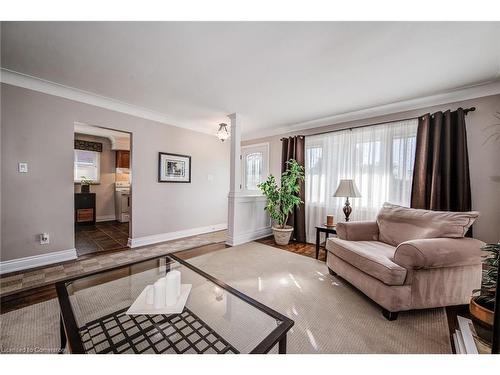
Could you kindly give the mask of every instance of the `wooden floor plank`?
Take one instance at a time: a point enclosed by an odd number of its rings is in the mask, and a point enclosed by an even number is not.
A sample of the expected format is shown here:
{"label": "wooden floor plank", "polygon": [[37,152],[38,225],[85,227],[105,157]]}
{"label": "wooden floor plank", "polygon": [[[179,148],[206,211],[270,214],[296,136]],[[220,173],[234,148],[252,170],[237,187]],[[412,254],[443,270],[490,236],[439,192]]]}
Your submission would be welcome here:
{"label": "wooden floor plank", "polygon": [[[278,248],[298,254],[310,257],[315,259],[315,244],[303,243],[294,241],[290,241],[289,245],[277,245],[274,240],[274,236],[270,236],[255,241],[257,242]],[[321,247],[319,255],[319,260],[326,261],[326,253],[323,247]]]}

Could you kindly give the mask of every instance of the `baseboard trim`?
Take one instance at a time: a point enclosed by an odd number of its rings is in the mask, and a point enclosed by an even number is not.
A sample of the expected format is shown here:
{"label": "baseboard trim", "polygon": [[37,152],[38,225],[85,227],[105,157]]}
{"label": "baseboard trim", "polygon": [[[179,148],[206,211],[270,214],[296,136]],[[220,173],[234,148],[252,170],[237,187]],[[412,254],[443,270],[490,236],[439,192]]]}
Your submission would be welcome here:
{"label": "baseboard trim", "polygon": [[179,231],[163,233],[154,235],[140,237],[134,238],[129,238],[128,245],[130,248],[134,248],[153,244],[168,241],[201,234],[207,233],[214,232],[227,229],[227,222],[218,224],[202,227],[193,228]]}
{"label": "baseboard trim", "polygon": [[75,248],[67,250],[59,251],[33,256],[10,260],[0,262],[0,274],[3,274],[12,272],[19,271],[42,266],[76,259],[78,255]]}
{"label": "baseboard trim", "polygon": [[96,222],[114,221],[116,220],[116,215],[104,215],[102,216],[97,216],[96,218]]}
{"label": "baseboard trim", "polygon": [[229,237],[225,244],[232,246],[235,246],[253,241],[262,238],[272,235],[272,229],[269,225],[269,227],[260,228],[260,229],[250,232],[239,234],[234,237]]}

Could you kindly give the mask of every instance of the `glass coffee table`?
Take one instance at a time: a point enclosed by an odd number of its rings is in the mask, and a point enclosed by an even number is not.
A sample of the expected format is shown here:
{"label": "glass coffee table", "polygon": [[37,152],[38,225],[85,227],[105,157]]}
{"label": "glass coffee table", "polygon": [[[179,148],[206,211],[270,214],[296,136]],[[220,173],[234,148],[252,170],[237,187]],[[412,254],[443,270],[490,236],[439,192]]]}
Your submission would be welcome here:
{"label": "glass coffee table", "polygon": [[[280,354],[286,353],[287,333],[294,324],[293,320],[258,302],[174,255],[169,254],[56,283],[56,288],[61,311],[61,353],[66,347],[70,353],[161,353],[182,354],[197,353],[212,354],[267,353],[277,346]],[[126,311],[148,284],[152,284],[172,269],[180,270],[183,284],[193,284],[185,309],[180,314],[158,315],[127,315]]]}

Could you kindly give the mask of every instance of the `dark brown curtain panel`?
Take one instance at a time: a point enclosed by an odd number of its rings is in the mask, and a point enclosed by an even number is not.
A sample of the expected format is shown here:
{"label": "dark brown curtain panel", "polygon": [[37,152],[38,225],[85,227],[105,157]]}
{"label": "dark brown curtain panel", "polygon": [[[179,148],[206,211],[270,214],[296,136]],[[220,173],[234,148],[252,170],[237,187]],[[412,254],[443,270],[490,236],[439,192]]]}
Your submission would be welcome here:
{"label": "dark brown curtain panel", "polygon": [[447,211],[471,211],[471,193],[465,117],[464,109],[460,108],[455,111],[437,112],[432,115],[427,114],[419,118],[416,143],[416,150],[411,200],[411,207],[416,208]]}
{"label": "dark brown curtain panel", "polygon": [[[305,149],[304,136],[295,136],[282,139],[282,165],[281,169],[283,173],[286,169],[286,162],[291,159],[295,159],[301,166],[305,166]],[[299,205],[301,206],[295,208],[294,211],[288,220],[288,224],[294,227],[293,237],[295,241],[302,242],[306,242],[305,213],[304,204]],[[305,199],[304,182],[302,182],[299,196],[303,202]]]}

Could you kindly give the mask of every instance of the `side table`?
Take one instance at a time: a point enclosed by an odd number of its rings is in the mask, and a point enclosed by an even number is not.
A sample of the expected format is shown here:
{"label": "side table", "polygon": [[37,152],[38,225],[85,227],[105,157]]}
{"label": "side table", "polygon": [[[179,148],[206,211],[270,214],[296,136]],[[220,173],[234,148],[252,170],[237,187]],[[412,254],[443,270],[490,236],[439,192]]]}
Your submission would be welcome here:
{"label": "side table", "polygon": [[[321,232],[325,233],[326,237],[325,239],[325,243],[329,236],[329,234],[337,234],[335,226],[331,226],[321,225],[320,226],[316,226],[316,258],[317,260],[319,256],[320,244],[320,234]],[[326,247],[325,250],[326,252]]]}

